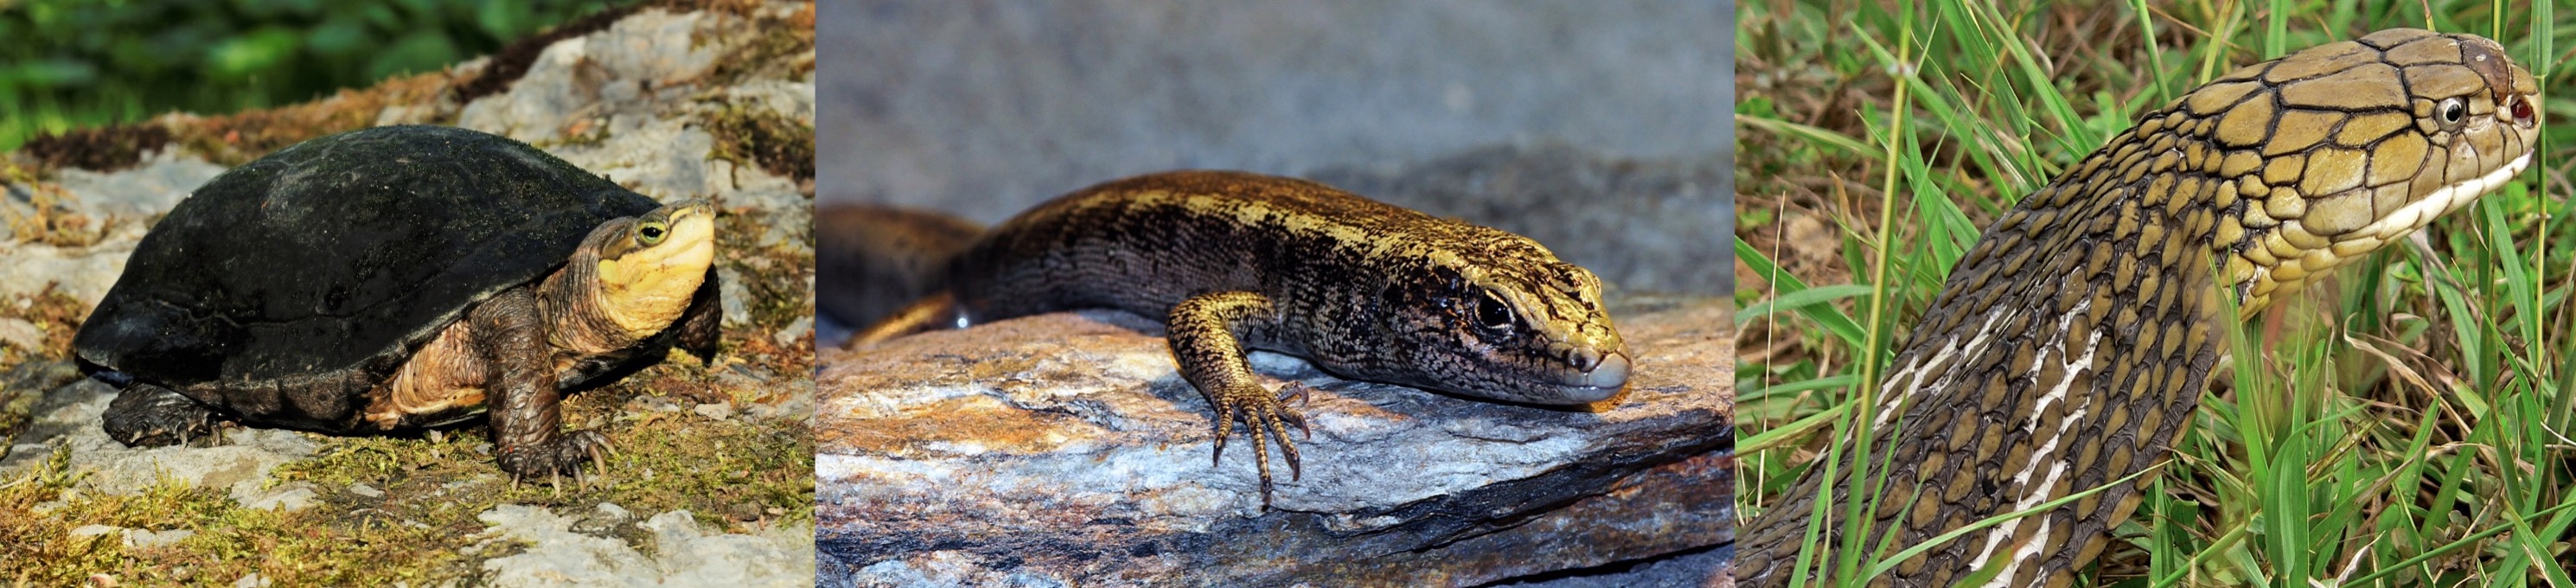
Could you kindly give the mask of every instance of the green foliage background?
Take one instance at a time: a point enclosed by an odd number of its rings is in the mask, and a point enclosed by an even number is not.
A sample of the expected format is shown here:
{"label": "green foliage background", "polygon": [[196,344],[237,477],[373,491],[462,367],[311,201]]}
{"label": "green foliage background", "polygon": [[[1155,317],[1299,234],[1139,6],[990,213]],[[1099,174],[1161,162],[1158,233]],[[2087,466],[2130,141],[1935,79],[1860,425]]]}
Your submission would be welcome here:
{"label": "green foliage background", "polygon": [[0,0],[0,151],[13,150],[37,133],[138,120],[173,110],[218,114],[301,102],[347,87],[363,87],[390,76],[430,71],[501,48],[507,42],[542,31],[549,26],[635,0]]}

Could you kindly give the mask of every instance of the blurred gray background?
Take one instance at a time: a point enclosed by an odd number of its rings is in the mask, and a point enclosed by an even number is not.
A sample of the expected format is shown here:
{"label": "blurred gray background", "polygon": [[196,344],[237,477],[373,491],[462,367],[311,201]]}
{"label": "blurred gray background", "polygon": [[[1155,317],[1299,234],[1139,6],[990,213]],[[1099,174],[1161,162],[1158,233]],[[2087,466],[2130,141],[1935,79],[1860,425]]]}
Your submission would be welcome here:
{"label": "blurred gray background", "polygon": [[822,0],[819,13],[818,203],[871,202],[940,209],[991,224],[1053,196],[1113,178],[1177,168],[1226,168],[1314,178],[1375,199],[1527,234],[1613,283],[1613,297],[1646,293],[1716,296],[1731,291],[1732,2],[1721,0],[1563,2],[1458,0],[1213,2],[1176,0],[910,1]]}

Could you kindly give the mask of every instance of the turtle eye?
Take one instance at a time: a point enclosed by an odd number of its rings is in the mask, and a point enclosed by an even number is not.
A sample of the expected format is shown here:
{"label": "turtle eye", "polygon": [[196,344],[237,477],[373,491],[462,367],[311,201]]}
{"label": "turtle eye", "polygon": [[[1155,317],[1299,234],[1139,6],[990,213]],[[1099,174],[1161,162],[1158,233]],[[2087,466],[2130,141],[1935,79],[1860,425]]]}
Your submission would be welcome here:
{"label": "turtle eye", "polygon": [[1490,290],[1479,290],[1480,299],[1474,312],[1479,325],[1488,330],[1504,332],[1510,331],[1516,322],[1512,307]]}
{"label": "turtle eye", "polygon": [[2440,124],[2447,128],[2458,125],[2466,119],[2467,113],[2465,102],[2460,98],[2454,97],[2443,100],[2437,108],[2437,114]]}
{"label": "turtle eye", "polygon": [[639,227],[636,234],[640,245],[650,247],[658,244],[667,236],[668,232],[664,224],[660,222],[646,222]]}

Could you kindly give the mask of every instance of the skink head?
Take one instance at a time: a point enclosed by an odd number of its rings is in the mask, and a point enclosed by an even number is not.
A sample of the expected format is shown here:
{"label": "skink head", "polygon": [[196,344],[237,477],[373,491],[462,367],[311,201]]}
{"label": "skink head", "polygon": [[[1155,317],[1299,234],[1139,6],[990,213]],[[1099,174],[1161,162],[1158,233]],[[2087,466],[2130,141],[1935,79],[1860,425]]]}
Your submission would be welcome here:
{"label": "skink head", "polygon": [[1413,384],[1460,394],[1516,402],[1557,405],[1593,403],[1616,395],[1627,383],[1632,365],[1624,344],[1603,307],[1600,281],[1589,270],[1558,260],[1528,239],[1492,230],[1501,246],[1462,256],[1438,256],[1426,279],[1398,287],[1413,292],[1397,302],[1398,331],[1411,333],[1412,365],[1428,367]]}

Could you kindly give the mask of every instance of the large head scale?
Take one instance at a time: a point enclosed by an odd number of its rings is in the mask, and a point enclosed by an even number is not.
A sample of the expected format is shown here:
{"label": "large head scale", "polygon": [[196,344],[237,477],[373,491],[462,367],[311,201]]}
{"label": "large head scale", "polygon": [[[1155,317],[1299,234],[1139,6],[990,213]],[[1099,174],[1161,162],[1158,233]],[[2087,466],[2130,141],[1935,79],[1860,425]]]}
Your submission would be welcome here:
{"label": "large head scale", "polygon": [[2527,168],[2538,133],[2537,84],[2527,71],[2509,61],[2500,45],[2482,37],[2393,28],[2352,41],[2327,44],[2236,70],[2184,97],[2140,125],[2139,134],[2168,130],[2205,139],[2197,164],[2215,173],[2217,205],[2225,212],[2215,228],[2226,279],[2249,314],[2267,305],[2274,293],[2296,291],[2315,276],[2423,227],[2436,217],[2463,206]]}

